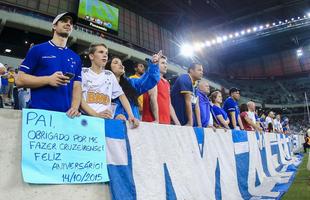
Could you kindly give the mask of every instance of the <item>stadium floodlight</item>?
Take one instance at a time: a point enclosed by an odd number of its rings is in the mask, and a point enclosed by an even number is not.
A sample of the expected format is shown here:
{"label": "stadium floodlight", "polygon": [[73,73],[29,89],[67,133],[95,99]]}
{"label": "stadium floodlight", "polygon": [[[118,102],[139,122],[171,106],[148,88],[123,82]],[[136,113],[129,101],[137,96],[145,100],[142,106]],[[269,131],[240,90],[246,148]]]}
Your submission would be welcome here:
{"label": "stadium floodlight", "polygon": [[303,54],[303,50],[301,49],[297,49],[296,54],[297,52],[297,57],[301,57]]}
{"label": "stadium floodlight", "polygon": [[223,42],[221,37],[217,37],[216,41],[218,42],[216,43],[222,43]]}
{"label": "stadium floodlight", "polygon": [[205,44],[208,48],[209,47],[211,46],[211,42],[210,41],[206,41]]}
{"label": "stadium floodlight", "polygon": [[304,14],[304,18],[307,18],[306,14],[305,16]]}
{"label": "stadium floodlight", "polygon": [[241,35],[244,35],[245,33],[245,31],[243,29],[241,32]]}
{"label": "stadium floodlight", "polygon": [[282,24],[282,21],[277,22],[280,24]]}
{"label": "stadium floodlight", "polygon": [[265,26],[266,26],[266,28],[270,27],[270,24],[267,23]]}
{"label": "stadium floodlight", "polygon": [[227,41],[228,37],[226,35],[222,37],[223,42],[224,41]]}
{"label": "stadium floodlight", "polygon": [[253,32],[256,32],[257,31],[257,27],[253,27]]}
{"label": "stadium floodlight", "polygon": [[262,25],[258,28],[261,30],[265,27]]}
{"label": "stadium floodlight", "polygon": [[295,19],[296,18],[291,18],[291,21],[294,21]]}
{"label": "stadium floodlight", "polygon": [[286,19],[285,22],[286,23],[289,21]]}
{"label": "stadium floodlight", "polygon": [[251,33],[251,29],[247,29],[247,33]]}
{"label": "stadium floodlight", "polygon": [[275,22],[271,25],[275,26],[277,24]]}
{"label": "stadium floodlight", "polygon": [[194,50],[192,46],[188,44],[184,44],[182,45],[181,46],[180,53],[185,57],[193,57],[194,53]]}
{"label": "stadium floodlight", "polygon": [[9,49],[5,49],[6,54],[7,53],[9,53],[13,50]]}
{"label": "stadium floodlight", "polygon": [[306,14],[308,15],[306,16],[310,17],[310,12]]}
{"label": "stadium floodlight", "polygon": [[300,17],[296,18],[299,20],[300,20]]}
{"label": "stadium floodlight", "polygon": [[229,38],[233,38],[234,37],[232,33],[231,35],[230,33]]}
{"label": "stadium floodlight", "polygon": [[216,40],[214,38],[211,43],[214,44],[216,44]]}
{"label": "stadium floodlight", "polygon": [[200,42],[196,42],[195,44],[194,42],[194,48],[193,46],[194,51],[199,51],[204,47],[204,43]]}
{"label": "stadium floodlight", "polygon": [[237,31],[235,34],[235,37],[238,37],[239,35],[239,33]]}

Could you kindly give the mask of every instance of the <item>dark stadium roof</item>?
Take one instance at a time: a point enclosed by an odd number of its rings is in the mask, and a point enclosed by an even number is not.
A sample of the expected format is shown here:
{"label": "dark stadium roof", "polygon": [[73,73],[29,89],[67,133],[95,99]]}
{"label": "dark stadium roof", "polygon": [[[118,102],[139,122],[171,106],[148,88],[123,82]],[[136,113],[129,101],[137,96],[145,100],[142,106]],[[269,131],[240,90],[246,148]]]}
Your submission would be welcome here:
{"label": "dark stadium roof", "polygon": [[[294,17],[306,15],[310,10],[310,1],[306,0],[168,0],[151,0],[133,0],[129,1],[125,0],[111,0],[109,1],[133,11],[162,26],[172,31],[182,39],[193,42],[197,39],[203,41],[207,39],[207,36],[238,31],[244,29],[262,24],[277,22],[281,20],[290,19]],[[308,44],[310,40],[310,25],[293,29],[280,31],[275,34],[269,34],[262,37],[256,37],[247,39],[239,44],[235,44],[228,47],[223,45],[218,48],[214,48],[210,51],[204,51],[200,56],[200,60],[208,60],[208,55],[213,54],[222,60],[224,64],[252,58],[283,50],[294,49]]]}
{"label": "dark stadium roof", "polygon": [[[193,38],[201,41],[206,40],[208,35],[232,32],[256,25],[282,20],[304,15],[310,11],[310,1],[306,0],[168,0],[129,0],[111,0],[107,1],[126,8],[166,28],[183,37],[190,36],[189,41]],[[266,35],[263,37],[257,37],[249,38],[238,44],[229,45],[223,44],[210,49],[205,50],[199,55],[202,62],[209,63],[210,55],[221,61],[224,65],[272,53],[290,49],[295,49],[301,46],[308,46],[310,43],[310,25]],[[0,51],[4,53],[4,48],[13,48],[12,55],[22,58],[25,54],[31,42],[38,43],[46,40],[50,37],[40,35],[25,31],[22,35],[19,30],[5,26],[1,33],[0,42],[1,46]],[[79,52],[80,47],[74,44],[71,48]],[[180,57],[180,63],[186,65],[182,63],[183,57]],[[208,73],[212,73],[210,67]],[[28,44],[23,43],[28,40]]]}
{"label": "dark stadium roof", "polygon": [[111,2],[129,9],[171,30],[177,30],[180,28],[191,28],[192,26],[196,29],[203,29],[215,26],[219,27],[222,26],[229,27],[235,25],[239,26],[242,24],[246,25],[250,23],[264,22],[272,20],[278,20],[284,17],[290,17],[302,14],[309,11],[303,9],[309,8],[310,4],[310,1],[304,0],[151,0],[111,0]]}

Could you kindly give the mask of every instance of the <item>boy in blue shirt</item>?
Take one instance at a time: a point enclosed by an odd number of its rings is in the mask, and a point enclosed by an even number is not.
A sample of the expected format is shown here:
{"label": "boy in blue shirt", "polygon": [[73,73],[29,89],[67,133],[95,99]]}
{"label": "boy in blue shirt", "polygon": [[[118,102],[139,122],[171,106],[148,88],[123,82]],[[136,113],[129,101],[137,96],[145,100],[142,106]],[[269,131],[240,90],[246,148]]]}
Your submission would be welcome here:
{"label": "boy in blue shirt", "polygon": [[228,115],[230,121],[229,125],[231,129],[238,129],[239,126],[239,129],[244,130],[244,129],[240,116],[240,112],[237,101],[240,99],[240,90],[236,88],[231,88],[229,91],[230,96],[226,99],[223,105],[223,108]]}
{"label": "boy in blue shirt", "polygon": [[20,66],[20,70],[15,84],[19,87],[31,88],[31,98],[29,107],[32,108],[49,110],[62,112],[66,112],[69,117],[80,116],[79,108],[81,99],[81,61],[79,56],[71,50],[66,47],[67,40],[73,30],[73,26],[77,21],[77,17],[75,14],[66,12],[56,16],[52,23],[53,39],[47,42],[33,46],[28,52],[26,57]]}
{"label": "boy in blue shirt", "polygon": [[171,91],[171,102],[174,109],[179,120],[181,125],[192,126],[196,126],[201,127],[200,111],[199,104],[199,99],[196,92],[196,82],[202,78],[203,74],[203,68],[201,64],[193,63],[188,69],[188,74],[184,74],[179,76],[176,81]]}

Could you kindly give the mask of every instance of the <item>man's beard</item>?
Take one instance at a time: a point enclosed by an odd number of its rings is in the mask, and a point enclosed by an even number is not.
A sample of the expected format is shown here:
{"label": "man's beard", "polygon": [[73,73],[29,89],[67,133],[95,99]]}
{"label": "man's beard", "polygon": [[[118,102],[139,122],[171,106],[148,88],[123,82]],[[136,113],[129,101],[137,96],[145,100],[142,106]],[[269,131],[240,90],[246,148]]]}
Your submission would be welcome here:
{"label": "man's beard", "polygon": [[67,38],[69,37],[69,33],[63,32],[59,33],[57,33],[60,37]]}

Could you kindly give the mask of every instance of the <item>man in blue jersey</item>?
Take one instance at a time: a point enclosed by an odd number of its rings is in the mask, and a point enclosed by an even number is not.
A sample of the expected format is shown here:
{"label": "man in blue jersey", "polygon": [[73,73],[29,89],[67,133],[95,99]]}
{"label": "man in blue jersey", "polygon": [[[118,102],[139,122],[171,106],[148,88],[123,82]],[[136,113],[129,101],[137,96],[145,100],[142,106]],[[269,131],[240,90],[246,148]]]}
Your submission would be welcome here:
{"label": "man in blue jersey", "polygon": [[67,40],[73,30],[73,26],[77,21],[77,17],[75,14],[66,12],[56,16],[52,24],[53,38],[49,41],[41,44],[35,45],[29,50],[26,57],[20,66],[20,70],[15,84],[19,87],[31,88],[31,98],[29,107],[32,108],[50,110],[55,111],[66,112],[69,117],[80,116],[79,108],[81,99],[81,61],[79,56],[71,50],[66,47]]}
{"label": "man in blue jersey", "polygon": [[199,104],[199,99],[196,93],[196,82],[202,78],[203,74],[203,68],[201,64],[193,63],[188,69],[188,74],[184,74],[179,76],[176,81],[171,91],[171,102],[173,106],[181,125],[192,126],[196,126],[201,127],[200,111]]}
{"label": "man in blue jersey", "polygon": [[229,95],[230,95],[225,101],[223,105],[223,108],[228,115],[230,122],[229,126],[230,126],[231,129],[239,129],[244,130],[244,129],[240,116],[240,112],[237,101],[240,99],[240,90],[237,88],[231,88],[229,91]]}

